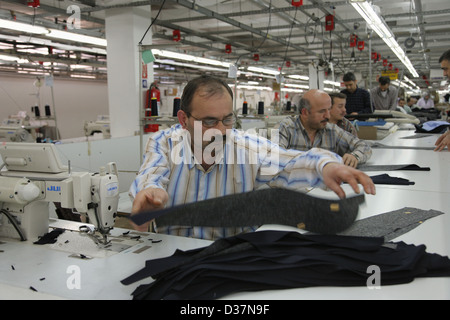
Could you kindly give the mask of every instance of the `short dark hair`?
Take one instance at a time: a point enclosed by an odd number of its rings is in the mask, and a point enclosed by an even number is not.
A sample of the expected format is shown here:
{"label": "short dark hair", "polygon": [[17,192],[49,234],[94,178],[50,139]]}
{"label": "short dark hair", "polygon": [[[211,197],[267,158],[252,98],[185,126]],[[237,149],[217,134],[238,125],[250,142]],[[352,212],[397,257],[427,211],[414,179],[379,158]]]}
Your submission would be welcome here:
{"label": "short dark hair", "polygon": [[347,72],[349,73],[344,74],[343,79],[344,82],[351,81],[356,81],[356,77],[355,76],[352,72]]}
{"label": "short dark hair", "polygon": [[385,85],[390,83],[390,78],[387,76],[381,76],[378,81],[381,85]]}
{"label": "short dark hair", "polygon": [[332,100],[332,104],[334,103],[334,99],[336,98],[345,99],[347,98],[347,95],[343,93],[337,92],[331,92],[333,93],[329,93],[329,97],[330,96]]}
{"label": "short dark hair", "polygon": [[191,113],[191,103],[193,98],[195,94],[200,88],[204,88],[208,97],[212,96],[219,93],[223,92],[224,88],[229,94],[233,100],[233,94],[231,89],[226,82],[219,78],[207,75],[204,75],[193,79],[188,82],[183,91],[180,103],[180,109],[187,113]]}
{"label": "short dark hair", "polygon": [[440,63],[444,60],[450,61],[450,50],[448,50],[444,52],[439,59],[439,63]]}

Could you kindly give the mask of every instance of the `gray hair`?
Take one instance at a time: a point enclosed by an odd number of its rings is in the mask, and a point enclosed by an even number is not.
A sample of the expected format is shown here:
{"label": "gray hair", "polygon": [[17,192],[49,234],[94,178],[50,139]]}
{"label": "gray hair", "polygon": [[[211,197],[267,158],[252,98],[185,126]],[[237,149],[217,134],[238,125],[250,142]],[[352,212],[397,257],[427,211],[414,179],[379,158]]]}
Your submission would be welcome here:
{"label": "gray hair", "polygon": [[299,102],[299,113],[301,113],[302,109],[307,109],[309,111],[311,109],[311,105],[310,101],[306,98],[302,97]]}

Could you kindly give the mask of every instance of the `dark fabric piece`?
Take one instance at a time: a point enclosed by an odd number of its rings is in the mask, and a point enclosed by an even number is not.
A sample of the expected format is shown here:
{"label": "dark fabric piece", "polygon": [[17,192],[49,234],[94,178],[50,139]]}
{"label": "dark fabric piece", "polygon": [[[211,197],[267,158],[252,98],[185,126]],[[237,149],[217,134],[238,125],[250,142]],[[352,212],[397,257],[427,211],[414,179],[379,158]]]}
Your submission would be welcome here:
{"label": "dark fabric piece", "polygon": [[40,245],[45,244],[51,244],[56,243],[57,239],[59,236],[61,234],[65,232],[65,229],[57,228],[51,231],[52,232],[47,233],[38,239],[38,240],[32,243]]}
{"label": "dark fabric piece", "polygon": [[226,227],[239,227],[258,226],[266,224],[278,224],[298,227],[301,223],[307,231],[325,234],[335,234],[348,228],[355,220],[358,214],[360,204],[364,202],[364,194],[339,200],[320,199],[301,192],[287,189],[270,188],[245,193],[226,196],[155,211],[143,212],[129,217],[135,224],[140,225],[155,218],[158,226],[172,225],[191,226]]}
{"label": "dark fabric piece", "polygon": [[421,167],[415,164],[400,164],[398,165],[362,165],[358,166],[358,170],[365,171],[389,171],[400,170],[421,171],[428,171],[432,170],[428,167]]}
{"label": "dark fabric piece", "polygon": [[450,122],[449,124],[445,124],[438,126],[435,128],[431,130],[424,129],[422,125],[415,125],[416,129],[415,132],[418,133],[433,133],[440,134],[446,132],[449,127],[450,127]]}
{"label": "dark fabric piece", "polygon": [[380,214],[356,221],[351,227],[338,234],[343,235],[357,236],[374,237],[383,237],[385,241],[390,241],[408,232],[421,225],[425,221],[431,218],[444,214],[445,213],[435,210],[424,210],[408,207],[404,207],[404,208],[397,210]]}
{"label": "dark fabric piece", "polygon": [[134,299],[217,299],[233,292],[318,286],[366,286],[369,275],[366,268],[376,264],[381,270],[381,286],[386,285],[408,283],[419,277],[450,276],[450,259],[439,255],[427,253],[425,246],[410,245],[400,242],[384,244],[383,238],[325,235],[302,235],[296,232],[276,231],[261,231],[221,239],[206,247],[187,251],[178,250],[170,257],[147,261],[144,268],[139,272],[123,280],[123,284],[127,285],[151,276],[156,280],[149,284],[141,285],[132,293]]}
{"label": "dark fabric piece", "polygon": [[413,185],[416,183],[406,179],[398,177],[392,177],[387,174],[380,174],[382,175],[370,176],[374,184],[379,184],[398,185]]}

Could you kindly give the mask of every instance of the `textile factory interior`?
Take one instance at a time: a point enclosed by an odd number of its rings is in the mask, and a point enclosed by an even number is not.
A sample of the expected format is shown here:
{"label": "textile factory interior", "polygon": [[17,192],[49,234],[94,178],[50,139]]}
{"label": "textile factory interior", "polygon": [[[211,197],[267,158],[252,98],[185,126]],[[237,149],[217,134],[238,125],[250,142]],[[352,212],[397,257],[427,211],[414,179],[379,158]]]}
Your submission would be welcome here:
{"label": "textile factory interior", "polygon": [[[168,311],[176,315],[274,315],[296,306],[285,301],[302,300],[367,300],[450,299],[450,237],[447,230],[450,225],[450,41],[449,0],[142,0],[1,0],[0,13],[0,300],[55,300],[216,300],[215,311],[187,305]],[[223,305],[226,300],[265,300],[264,304]]]}

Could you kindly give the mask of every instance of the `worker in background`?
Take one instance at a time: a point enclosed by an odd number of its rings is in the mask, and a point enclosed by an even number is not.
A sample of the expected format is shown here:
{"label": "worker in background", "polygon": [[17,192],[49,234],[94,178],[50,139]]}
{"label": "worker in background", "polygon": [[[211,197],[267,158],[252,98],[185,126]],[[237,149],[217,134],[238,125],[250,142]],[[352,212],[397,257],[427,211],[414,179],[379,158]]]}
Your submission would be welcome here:
{"label": "worker in background", "polygon": [[284,148],[294,149],[303,151],[315,148],[320,148],[332,151],[340,155],[343,159],[345,165],[357,168],[358,164],[366,162],[372,156],[372,151],[370,147],[367,143],[335,125],[329,123],[330,116],[331,100],[330,96],[325,92],[321,90],[314,89],[306,92],[300,101],[299,114],[297,117],[291,117],[283,119],[279,125],[279,145]]}
{"label": "worker in background", "polygon": [[346,108],[347,114],[363,114],[372,113],[370,98],[370,93],[366,90],[358,87],[356,78],[354,74],[350,72],[344,74],[343,81],[346,88],[340,92],[346,95]]}
{"label": "worker in background", "polygon": [[430,99],[430,93],[427,91],[425,91],[420,99],[418,100],[417,105],[419,107],[422,109],[430,109],[434,108],[434,103],[433,99]]}
{"label": "worker in background", "polygon": [[396,88],[390,86],[390,78],[386,76],[380,76],[379,79],[379,86],[375,87],[371,90],[371,94],[374,107],[375,110],[395,110],[397,106],[397,102],[398,92]]}
{"label": "worker in background", "polygon": [[[303,189],[307,186],[326,187],[335,192],[340,197],[346,197],[339,183],[348,182],[355,191],[359,192],[358,183],[362,184],[366,193],[375,194],[375,187],[370,177],[360,171],[342,164],[342,159],[337,155],[326,150],[316,149],[305,152],[284,149],[264,138],[234,129],[235,117],[233,113],[233,94],[229,86],[222,80],[209,76],[202,76],[188,82],[183,91],[180,109],[177,114],[179,123],[168,129],[160,131],[150,136],[146,146],[143,163],[137,177],[130,187],[130,195],[133,199],[131,214],[194,202],[254,190],[263,185],[296,189]],[[211,228],[192,226],[172,226],[163,228],[158,228],[158,232],[207,239],[214,239],[254,230],[253,226],[238,228]],[[134,227],[141,231],[147,231],[149,224]]]}
{"label": "worker in background", "polygon": [[411,111],[415,111],[412,109],[418,108],[417,105],[417,99],[413,97],[409,97],[408,99],[407,97],[407,102],[406,104],[409,108]]}
{"label": "worker in background", "polygon": [[[443,75],[448,78],[447,79],[447,83],[448,82],[450,81],[450,74],[449,70],[450,66],[450,50],[446,50],[441,56],[439,60],[439,62],[443,71]],[[450,151],[450,130],[448,130],[448,131],[440,136],[435,143],[436,147],[434,150],[437,151],[442,151],[446,146],[449,151]]]}
{"label": "worker in background", "polygon": [[397,108],[397,110],[406,114],[408,114],[412,113],[412,112],[411,108],[407,105],[404,98],[399,98]]}
{"label": "worker in background", "polygon": [[352,134],[357,138],[357,131],[354,125],[345,117],[346,113],[346,95],[343,93],[334,92],[329,94],[332,100],[332,105],[330,111],[330,117],[329,122],[336,125],[346,131]]}

